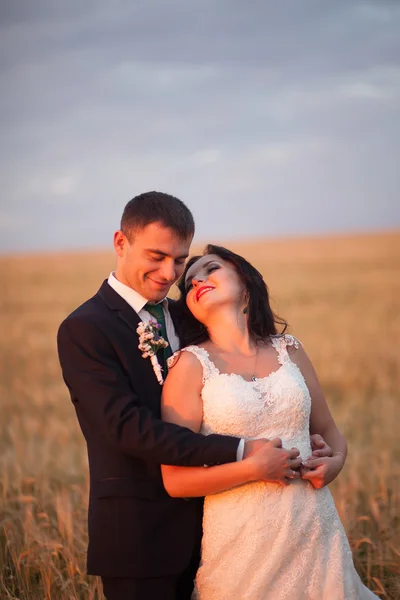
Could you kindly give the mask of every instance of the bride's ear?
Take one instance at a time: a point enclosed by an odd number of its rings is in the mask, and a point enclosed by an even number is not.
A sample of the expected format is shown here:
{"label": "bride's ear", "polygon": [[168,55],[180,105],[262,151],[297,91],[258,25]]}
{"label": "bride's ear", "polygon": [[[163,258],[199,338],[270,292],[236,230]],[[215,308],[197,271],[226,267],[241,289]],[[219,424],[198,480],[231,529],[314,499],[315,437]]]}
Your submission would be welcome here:
{"label": "bride's ear", "polygon": [[247,314],[248,312],[249,296],[247,290],[245,290],[244,295],[243,301],[244,305],[244,306],[242,310],[243,314]]}

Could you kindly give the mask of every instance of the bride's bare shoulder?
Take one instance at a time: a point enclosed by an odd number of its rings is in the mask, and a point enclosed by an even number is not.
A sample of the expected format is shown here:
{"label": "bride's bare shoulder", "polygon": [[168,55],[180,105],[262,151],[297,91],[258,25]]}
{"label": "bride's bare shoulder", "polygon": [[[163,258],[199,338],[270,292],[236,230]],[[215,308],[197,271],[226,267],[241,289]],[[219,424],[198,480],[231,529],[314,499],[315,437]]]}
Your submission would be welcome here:
{"label": "bride's bare shoulder", "polygon": [[181,402],[188,402],[190,397],[196,398],[200,395],[202,387],[203,372],[202,365],[192,351],[182,350],[174,353],[168,360],[168,374],[164,383],[163,394],[163,400],[164,404],[169,403],[178,404]]}
{"label": "bride's bare shoulder", "polygon": [[167,361],[169,371],[176,371],[183,372],[187,369],[193,369],[197,370],[201,373],[201,365],[197,356],[196,355],[196,346],[189,346],[189,347],[179,350],[172,355]]}

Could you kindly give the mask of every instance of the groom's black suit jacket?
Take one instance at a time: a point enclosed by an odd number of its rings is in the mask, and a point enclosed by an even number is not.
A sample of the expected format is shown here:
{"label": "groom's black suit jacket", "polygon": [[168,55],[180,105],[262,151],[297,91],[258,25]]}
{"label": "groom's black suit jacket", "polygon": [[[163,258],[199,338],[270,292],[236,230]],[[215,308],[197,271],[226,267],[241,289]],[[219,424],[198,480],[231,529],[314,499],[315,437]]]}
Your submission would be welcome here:
{"label": "groom's black suit jacket", "polygon": [[[201,500],[172,499],[168,496],[162,484],[160,464],[200,466],[236,461],[238,439],[221,436],[204,436],[160,420],[160,400],[162,388],[157,381],[149,359],[143,359],[138,347],[137,326],[141,318],[105,281],[96,295],[78,308],[62,322],[58,334],[58,351],[64,379],[70,393],[87,446],[90,472],[88,572],[106,577],[156,577],[180,573],[186,568],[201,534]],[[179,335],[179,318],[174,313],[174,303],[169,301],[170,312]]]}

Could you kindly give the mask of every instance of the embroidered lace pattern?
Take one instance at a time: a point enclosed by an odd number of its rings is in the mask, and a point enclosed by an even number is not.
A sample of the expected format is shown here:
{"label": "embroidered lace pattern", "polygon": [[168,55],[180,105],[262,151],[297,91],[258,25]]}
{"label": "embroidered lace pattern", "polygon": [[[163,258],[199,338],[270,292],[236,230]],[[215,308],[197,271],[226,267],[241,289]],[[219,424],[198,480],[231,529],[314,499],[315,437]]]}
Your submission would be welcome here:
{"label": "embroidered lace pattern", "polygon": [[[309,482],[296,480],[286,487],[277,484],[260,482],[243,485],[205,498],[203,523],[202,560],[197,575],[192,600],[376,600],[377,596],[363,586],[353,565],[351,550],[329,489],[315,490]],[[309,422],[311,406],[310,394],[300,370],[290,358],[287,346],[299,347],[299,341],[292,336],[271,336],[271,342],[278,355],[279,369],[254,381],[246,381],[240,375],[220,373],[205,349],[195,346],[184,348],[197,357],[203,368],[203,415],[202,432],[231,435],[249,439],[259,437],[273,438],[279,436],[286,448],[297,447],[304,459],[310,455]]]}

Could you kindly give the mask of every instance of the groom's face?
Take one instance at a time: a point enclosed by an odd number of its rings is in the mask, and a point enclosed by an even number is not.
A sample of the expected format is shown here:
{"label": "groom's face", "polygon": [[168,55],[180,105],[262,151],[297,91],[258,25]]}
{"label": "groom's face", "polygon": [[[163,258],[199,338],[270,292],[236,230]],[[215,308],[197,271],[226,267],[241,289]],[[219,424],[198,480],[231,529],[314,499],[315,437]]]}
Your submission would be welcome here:
{"label": "groom's face", "polygon": [[192,237],[183,240],[171,229],[164,226],[159,222],[154,222],[142,229],[132,233],[130,239],[121,231],[116,232],[114,239],[114,244],[118,257],[116,275],[118,280],[132,288],[149,301],[158,302],[166,296],[171,286],[182,274],[185,261],[188,256]]}

